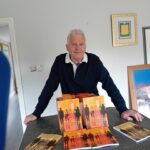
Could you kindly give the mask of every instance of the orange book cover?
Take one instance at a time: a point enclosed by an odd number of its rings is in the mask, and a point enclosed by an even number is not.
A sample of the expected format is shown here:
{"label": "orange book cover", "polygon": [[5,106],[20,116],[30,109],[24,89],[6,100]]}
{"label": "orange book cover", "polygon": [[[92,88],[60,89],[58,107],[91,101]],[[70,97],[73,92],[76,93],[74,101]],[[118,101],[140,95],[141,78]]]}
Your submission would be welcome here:
{"label": "orange book cover", "polygon": [[94,95],[93,93],[79,93],[75,95],[75,97],[80,99],[79,100],[81,103],[83,100],[83,98],[95,96]]}
{"label": "orange book cover", "polygon": [[79,98],[79,101],[82,102],[83,98],[88,97],[94,96],[94,94],[92,93],[80,93],[76,94],[63,94],[62,99],[63,97],[63,100],[77,98]]}
{"label": "orange book cover", "polygon": [[61,101],[57,101],[58,117],[60,128],[61,131],[68,131],[79,130],[83,128],[82,124],[81,113],[79,99],[77,98],[75,99],[68,99],[64,101],[63,100]]}
{"label": "orange book cover", "polygon": [[90,149],[91,147],[91,143],[89,139],[87,134],[87,130],[85,129],[81,129],[83,130],[73,131],[64,132],[64,149],[66,150],[75,149],[73,150],[78,149],[84,148],[85,150],[86,148]]}
{"label": "orange book cover", "polygon": [[104,101],[104,97],[102,96],[92,96],[94,97],[89,97],[83,98],[83,104],[82,108],[84,121],[86,126],[88,129],[91,128],[101,127],[105,126],[103,127],[108,127],[108,120],[105,106]]}
{"label": "orange book cover", "polygon": [[147,139],[148,138],[150,138],[150,130],[143,127],[138,124],[131,122],[126,122],[124,123],[123,123],[119,125],[113,127],[113,128],[121,133],[127,137],[135,141],[136,142],[140,142]]}
{"label": "orange book cover", "polygon": [[[79,93],[77,94],[63,94],[62,99],[63,100],[77,98],[79,98],[80,105],[80,109],[81,108],[83,108],[83,98],[95,96],[93,93]],[[83,110],[81,109],[81,113],[82,121],[83,126],[85,126],[85,121],[83,117]]]}
{"label": "orange book cover", "polygon": [[91,147],[97,148],[109,146],[115,146],[119,145],[118,141],[117,140],[112,134],[108,127],[103,127],[99,128],[92,128],[87,130],[87,134],[89,139],[90,139],[91,143]]}
{"label": "orange book cover", "polygon": [[94,149],[109,146],[118,146],[119,144],[115,137],[112,134],[108,127],[104,127],[100,128],[84,129],[76,131],[72,131],[64,132],[64,149],[67,150],[74,149],[72,150],[85,149]]}
{"label": "orange book cover", "polygon": [[74,94],[63,94],[62,96],[63,100],[70,99],[72,99],[76,98]]}
{"label": "orange book cover", "polygon": [[28,145],[26,146],[24,150],[53,150],[54,146],[62,139],[62,135],[56,134],[51,134],[41,133],[38,137],[33,140],[35,141],[33,141]]}

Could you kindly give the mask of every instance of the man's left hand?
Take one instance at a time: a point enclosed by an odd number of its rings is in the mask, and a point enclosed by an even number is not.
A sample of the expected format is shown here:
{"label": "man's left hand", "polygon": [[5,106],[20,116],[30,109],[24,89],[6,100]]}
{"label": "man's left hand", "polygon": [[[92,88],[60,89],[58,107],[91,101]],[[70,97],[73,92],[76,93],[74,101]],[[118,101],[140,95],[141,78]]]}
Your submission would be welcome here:
{"label": "man's left hand", "polygon": [[121,115],[121,118],[125,119],[129,121],[131,121],[135,119],[137,121],[141,122],[144,118],[140,113],[134,110],[131,109],[129,110],[124,111]]}

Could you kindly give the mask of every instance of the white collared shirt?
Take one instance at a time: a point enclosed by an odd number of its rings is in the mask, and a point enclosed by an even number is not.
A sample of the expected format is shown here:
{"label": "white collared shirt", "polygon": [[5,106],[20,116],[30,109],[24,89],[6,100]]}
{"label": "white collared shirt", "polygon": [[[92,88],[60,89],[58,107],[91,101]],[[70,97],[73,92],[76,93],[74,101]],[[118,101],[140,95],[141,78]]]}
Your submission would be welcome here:
{"label": "white collared shirt", "polygon": [[75,77],[77,67],[79,67],[77,66],[83,62],[87,62],[86,63],[88,62],[88,58],[86,52],[84,55],[83,59],[78,65],[71,61],[69,54],[69,53],[66,54],[65,63],[71,63],[73,67],[74,75]]}

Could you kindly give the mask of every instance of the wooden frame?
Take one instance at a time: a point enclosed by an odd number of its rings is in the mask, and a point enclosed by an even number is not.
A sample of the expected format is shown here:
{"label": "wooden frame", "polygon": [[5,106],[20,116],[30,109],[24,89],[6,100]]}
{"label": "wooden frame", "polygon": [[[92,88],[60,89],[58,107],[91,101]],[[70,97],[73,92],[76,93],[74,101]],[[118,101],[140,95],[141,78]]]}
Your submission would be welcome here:
{"label": "wooden frame", "polygon": [[143,37],[143,41],[144,55],[144,63],[146,64],[150,64],[150,41],[149,43],[150,39],[150,26],[148,27],[143,27],[142,29]]}
{"label": "wooden frame", "polygon": [[128,74],[129,84],[131,103],[131,108],[136,110],[143,114],[149,118],[150,118],[150,64],[146,64],[144,65],[128,66]]}
{"label": "wooden frame", "polygon": [[122,46],[133,45],[137,44],[137,15],[134,13],[126,13],[124,14],[112,14],[112,42],[113,46]]}

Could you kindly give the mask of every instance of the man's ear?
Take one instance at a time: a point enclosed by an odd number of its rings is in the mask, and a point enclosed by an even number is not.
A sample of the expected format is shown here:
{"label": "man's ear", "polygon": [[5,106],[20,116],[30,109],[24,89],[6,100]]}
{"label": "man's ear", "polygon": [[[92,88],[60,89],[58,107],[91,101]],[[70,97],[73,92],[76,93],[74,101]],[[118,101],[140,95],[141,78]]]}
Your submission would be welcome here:
{"label": "man's ear", "polygon": [[66,48],[68,52],[68,45],[66,43]]}

